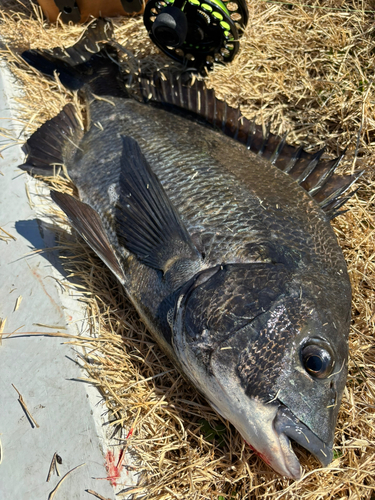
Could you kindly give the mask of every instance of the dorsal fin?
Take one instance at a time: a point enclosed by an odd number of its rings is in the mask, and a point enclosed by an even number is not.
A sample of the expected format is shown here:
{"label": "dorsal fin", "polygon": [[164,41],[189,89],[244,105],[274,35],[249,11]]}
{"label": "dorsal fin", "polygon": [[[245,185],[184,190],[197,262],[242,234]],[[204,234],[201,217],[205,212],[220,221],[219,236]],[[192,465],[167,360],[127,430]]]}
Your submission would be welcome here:
{"label": "dorsal fin", "polygon": [[152,101],[171,105],[190,112],[244,145],[250,150],[267,159],[281,170],[289,174],[317,201],[330,219],[334,218],[342,212],[338,211],[338,207],[343,205],[351,196],[341,197],[364,171],[351,175],[339,175],[334,173],[344,154],[333,160],[321,160],[324,149],[312,154],[304,151],[301,147],[297,148],[286,143],[286,136],[282,137],[270,133],[269,126],[264,131],[262,126],[256,125],[254,120],[250,120],[242,116],[240,109],[231,107],[225,102],[217,98],[213,89],[207,89],[204,82],[200,80],[191,81],[191,77],[182,75],[175,76],[158,72],[150,76],[139,75],[138,80],[138,86],[135,91],[142,98],[146,101]]}

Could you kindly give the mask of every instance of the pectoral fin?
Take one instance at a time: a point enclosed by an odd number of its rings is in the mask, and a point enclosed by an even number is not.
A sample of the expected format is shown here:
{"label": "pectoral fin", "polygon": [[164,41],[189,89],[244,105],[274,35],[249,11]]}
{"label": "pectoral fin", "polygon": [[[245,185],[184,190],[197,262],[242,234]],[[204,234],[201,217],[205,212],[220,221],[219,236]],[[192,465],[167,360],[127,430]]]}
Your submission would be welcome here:
{"label": "pectoral fin", "polygon": [[121,161],[120,190],[116,213],[117,231],[119,241],[143,263],[155,269],[161,270],[165,273],[178,263],[184,268],[183,272],[188,274],[191,266],[195,269],[200,266],[202,259],[183,223],[177,211],[171,202],[161,184],[142,153],[138,144],[135,140],[129,137],[123,137],[123,149]]}

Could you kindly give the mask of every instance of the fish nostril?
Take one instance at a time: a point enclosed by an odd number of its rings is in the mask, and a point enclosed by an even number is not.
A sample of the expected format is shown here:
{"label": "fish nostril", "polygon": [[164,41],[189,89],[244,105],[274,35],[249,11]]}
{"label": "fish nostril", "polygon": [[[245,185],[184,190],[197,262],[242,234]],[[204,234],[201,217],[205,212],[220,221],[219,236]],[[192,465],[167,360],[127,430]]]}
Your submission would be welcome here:
{"label": "fish nostril", "polygon": [[332,390],[334,387],[334,383],[332,380],[330,383],[330,389]]}

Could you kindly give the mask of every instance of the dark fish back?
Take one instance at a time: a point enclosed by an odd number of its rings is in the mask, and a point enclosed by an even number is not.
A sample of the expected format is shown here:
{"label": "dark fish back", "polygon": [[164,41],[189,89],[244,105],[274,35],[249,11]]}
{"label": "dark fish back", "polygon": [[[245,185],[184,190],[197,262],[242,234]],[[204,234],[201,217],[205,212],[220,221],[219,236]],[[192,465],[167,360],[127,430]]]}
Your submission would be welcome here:
{"label": "dark fish back", "polygon": [[110,192],[118,181],[120,171],[121,135],[128,135],[136,140],[174,205],[178,210],[190,234],[198,241],[209,262],[213,266],[222,262],[274,261],[282,257],[283,247],[292,247],[295,251],[294,259],[314,265],[316,269],[329,262],[333,268],[344,263],[337,246],[336,239],[324,213],[306,192],[288,175],[225,135],[165,111],[130,100],[112,99],[116,107],[104,101],[93,101],[91,108],[92,123],[68,169],[79,189],[83,200],[88,199],[96,210],[111,212]]}

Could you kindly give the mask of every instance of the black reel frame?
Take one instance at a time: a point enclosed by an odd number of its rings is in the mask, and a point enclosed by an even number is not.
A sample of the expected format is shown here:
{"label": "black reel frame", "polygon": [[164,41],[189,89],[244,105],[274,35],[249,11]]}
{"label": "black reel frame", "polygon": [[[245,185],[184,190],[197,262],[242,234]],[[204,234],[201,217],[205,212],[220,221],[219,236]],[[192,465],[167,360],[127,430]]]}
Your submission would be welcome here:
{"label": "black reel frame", "polygon": [[195,69],[200,72],[212,69],[214,62],[226,64],[233,60],[239,49],[239,38],[248,21],[248,12],[245,0],[149,0],[145,7],[144,18],[144,24],[153,42],[167,55],[190,69]]}

